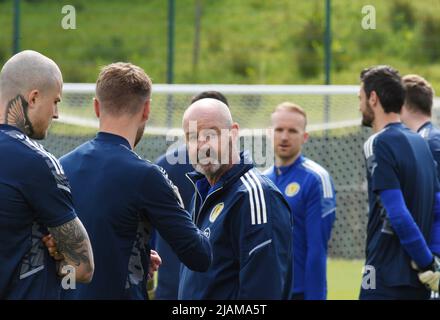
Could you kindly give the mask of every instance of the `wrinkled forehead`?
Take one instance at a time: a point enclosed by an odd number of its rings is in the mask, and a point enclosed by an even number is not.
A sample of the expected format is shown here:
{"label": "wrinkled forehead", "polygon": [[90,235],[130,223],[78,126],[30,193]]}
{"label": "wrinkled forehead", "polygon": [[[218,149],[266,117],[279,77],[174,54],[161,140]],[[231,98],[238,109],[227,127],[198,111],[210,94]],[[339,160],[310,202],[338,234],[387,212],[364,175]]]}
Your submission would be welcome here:
{"label": "wrinkled forehead", "polygon": [[230,129],[228,123],[221,117],[215,114],[199,110],[196,112],[192,112],[186,115],[185,119],[183,124],[185,133],[196,130],[198,131],[208,129],[220,130],[225,129]]}

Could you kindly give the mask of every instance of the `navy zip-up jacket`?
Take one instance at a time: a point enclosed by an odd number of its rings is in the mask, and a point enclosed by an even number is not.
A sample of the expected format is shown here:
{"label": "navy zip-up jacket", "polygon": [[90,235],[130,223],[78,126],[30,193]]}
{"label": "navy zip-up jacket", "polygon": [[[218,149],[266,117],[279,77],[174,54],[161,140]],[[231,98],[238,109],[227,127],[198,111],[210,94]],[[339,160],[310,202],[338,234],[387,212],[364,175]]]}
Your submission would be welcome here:
{"label": "navy zip-up jacket", "polygon": [[289,206],[283,196],[270,180],[254,168],[251,161],[241,153],[241,163],[228,170],[212,188],[204,176],[195,172],[187,174],[194,183],[196,191],[192,204],[192,211],[196,224],[210,239],[213,255],[213,261],[207,272],[202,273],[192,271],[185,267],[181,269],[179,289],[179,299],[288,299],[292,278],[292,221]]}

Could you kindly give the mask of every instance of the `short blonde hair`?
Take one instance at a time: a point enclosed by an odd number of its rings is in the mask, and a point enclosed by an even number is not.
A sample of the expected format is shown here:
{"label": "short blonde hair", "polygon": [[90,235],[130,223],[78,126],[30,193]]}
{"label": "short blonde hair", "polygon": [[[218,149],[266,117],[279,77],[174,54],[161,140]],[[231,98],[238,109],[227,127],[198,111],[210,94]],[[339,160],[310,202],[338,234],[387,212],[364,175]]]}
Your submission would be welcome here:
{"label": "short blonde hair", "polygon": [[279,111],[287,111],[299,114],[303,116],[304,118],[304,128],[306,127],[307,123],[307,117],[306,113],[302,107],[292,102],[284,102],[278,105],[277,105],[272,115]]}
{"label": "short blonde hair", "polygon": [[134,114],[139,112],[146,100],[150,99],[151,93],[152,81],[142,68],[130,63],[117,62],[103,67],[98,77],[96,85],[96,95],[102,106],[103,110],[108,112],[113,115]]}

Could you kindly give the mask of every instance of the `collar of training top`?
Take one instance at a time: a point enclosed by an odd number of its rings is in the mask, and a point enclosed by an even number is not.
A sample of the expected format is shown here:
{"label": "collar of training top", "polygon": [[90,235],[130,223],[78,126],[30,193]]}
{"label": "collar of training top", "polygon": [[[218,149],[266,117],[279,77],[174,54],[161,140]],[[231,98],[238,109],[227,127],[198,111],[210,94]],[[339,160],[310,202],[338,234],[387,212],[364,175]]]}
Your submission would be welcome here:
{"label": "collar of training top", "polygon": [[304,162],[304,158],[302,154],[291,164],[286,166],[278,166],[280,167],[274,166],[274,172],[278,175],[284,174],[294,167],[296,167],[303,162]]}
{"label": "collar of training top", "polygon": [[124,146],[125,146],[131,150],[131,147],[128,141],[123,137],[122,136],[106,132],[98,132],[96,137],[95,140],[104,142],[119,145],[117,144],[121,144]]}
{"label": "collar of training top", "polygon": [[426,127],[430,126],[431,125],[431,121],[428,121],[426,122],[416,131],[419,132]]}
{"label": "collar of training top", "polygon": [[17,131],[21,133],[23,133],[23,131],[17,127],[9,125],[10,124],[0,124],[0,130],[6,130],[10,131],[13,130]]}
{"label": "collar of training top", "polygon": [[389,124],[385,125],[384,129],[389,127],[396,126],[402,126],[404,125],[400,122],[390,122],[392,123],[387,123]]}

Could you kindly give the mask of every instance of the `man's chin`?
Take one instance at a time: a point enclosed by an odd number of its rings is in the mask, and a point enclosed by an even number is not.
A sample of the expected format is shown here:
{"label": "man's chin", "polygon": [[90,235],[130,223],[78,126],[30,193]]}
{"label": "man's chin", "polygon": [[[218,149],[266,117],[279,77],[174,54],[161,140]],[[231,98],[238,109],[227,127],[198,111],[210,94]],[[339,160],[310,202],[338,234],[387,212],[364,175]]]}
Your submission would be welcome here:
{"label": "man's chin", "polygon": [[35,132],[31,135],[29,137],[34,140],[44,140],[47,136],[47,131],[43,132],[45,133],[37,133]]}
{"label": "man's chin", "polygon": [[278,153],[277,151],[276,156],[282,159],[289,159],[293,157],[294,156],[293,152],[283,151],[278,150]]}
{"label": "man's chin", "polygon": [[195,168],[196,171],[206,176],[210,176],[215,174],[220,168],[220,165],[216,164],[212,164],[204,165],[197,164]]}
{"label": "man's chin", "polygon": [[363,119],[361,123],[362,125],[362,126],[371,128],[372,126],[372,121],[364,120]]}

